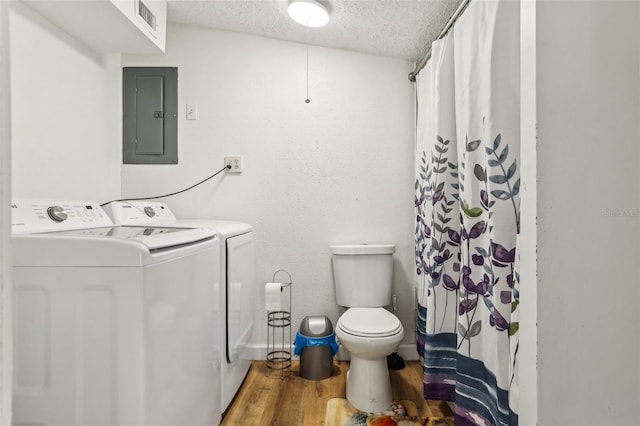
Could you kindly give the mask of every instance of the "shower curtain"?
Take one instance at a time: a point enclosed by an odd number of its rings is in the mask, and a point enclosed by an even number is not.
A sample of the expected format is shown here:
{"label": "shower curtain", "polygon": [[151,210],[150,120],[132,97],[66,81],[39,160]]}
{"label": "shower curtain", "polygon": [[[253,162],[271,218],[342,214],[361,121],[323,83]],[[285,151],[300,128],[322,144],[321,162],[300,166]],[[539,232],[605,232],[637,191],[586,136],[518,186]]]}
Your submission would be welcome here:
{"label": "shower curtain", "polygon": [[519,80],[519,3],[508,0],[473,0],[446,37],[433,43],[431,59],[417,77],[417,99],[418,103],[415,194],[416,218],[415,238],[418,309],[417,349],[424,361],[424,395],[426,399],[455,401],[456,425],[517,425],[518,273],[517,244],[520,211]]}

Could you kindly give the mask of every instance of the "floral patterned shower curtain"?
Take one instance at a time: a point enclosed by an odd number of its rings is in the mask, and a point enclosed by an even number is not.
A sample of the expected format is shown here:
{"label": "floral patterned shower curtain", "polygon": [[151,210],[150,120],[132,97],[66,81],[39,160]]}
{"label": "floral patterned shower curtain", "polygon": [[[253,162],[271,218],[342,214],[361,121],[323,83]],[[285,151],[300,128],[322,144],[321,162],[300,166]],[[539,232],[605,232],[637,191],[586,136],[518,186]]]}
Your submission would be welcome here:
{"label": "floral patterned shower curtain", "polygon": [[456,401],[456,425],[517,425],[518,274],[516,249],[519,230],[520,203],[519,62],[519,3],[507,0],[473,0],[448,35],[432,45],[432,58],[417,78],[418,102],[416,169],[416,228],[415,233],[417,296],[419,304],[417,337],[419,354],[424,358],[424,398]]}

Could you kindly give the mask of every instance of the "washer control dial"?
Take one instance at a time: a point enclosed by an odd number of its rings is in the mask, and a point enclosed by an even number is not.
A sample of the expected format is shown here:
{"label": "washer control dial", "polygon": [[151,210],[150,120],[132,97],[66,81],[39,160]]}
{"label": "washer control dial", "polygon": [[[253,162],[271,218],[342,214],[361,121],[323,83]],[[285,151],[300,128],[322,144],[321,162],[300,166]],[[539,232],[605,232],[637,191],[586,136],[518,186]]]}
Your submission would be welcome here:
{"label": "washer control dial", "polygon": [[148,217],[154,217],[155,215],[155,209],[154,211],[153,207],[147,206],[143,208],[145,213]]}
{"label": "washer control dial", "polygon": [[50,219],[56,222],[61,222],[65,221],[68,217],[68,215],[65,211],[63,207],[59,206],[51,206],[47,208],[47,213]]}

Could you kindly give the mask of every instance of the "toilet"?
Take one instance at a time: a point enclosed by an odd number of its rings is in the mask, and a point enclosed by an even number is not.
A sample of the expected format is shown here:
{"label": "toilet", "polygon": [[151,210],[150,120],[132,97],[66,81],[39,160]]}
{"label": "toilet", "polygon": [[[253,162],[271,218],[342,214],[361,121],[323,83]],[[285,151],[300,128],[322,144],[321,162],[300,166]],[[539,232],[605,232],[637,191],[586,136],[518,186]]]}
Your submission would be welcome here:
{"label": "toilet", "polygon": [[347,374],[346,385],[346,396],[351,405],[364,412],[379,413],[389,408],[392,403],[391,387],[387,365],[386,357],[395,351],[403,338],[404,332],[402,325],[396,316],[383,307],[391,304],[393,257],[395,245],[391,244],[333,245],[331,248],[336,298],[338,305],[348,308],[338,320],[335,328],[335,332],[340,342],[351,354],[350,368]]}

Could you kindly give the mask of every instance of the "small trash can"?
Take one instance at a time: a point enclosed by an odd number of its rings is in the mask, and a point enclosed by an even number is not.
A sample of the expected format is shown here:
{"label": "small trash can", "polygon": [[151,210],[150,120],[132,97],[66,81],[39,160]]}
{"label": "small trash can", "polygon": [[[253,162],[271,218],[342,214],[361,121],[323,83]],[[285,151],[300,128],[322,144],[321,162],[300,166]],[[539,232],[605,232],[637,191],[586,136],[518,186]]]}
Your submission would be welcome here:
{"label": "small trash can", "polygon": [[301,322],[299,331],[294,340],[294,354],[300,355],[300,376],[309,380],[321,380],[332,376],[333,372],[333,358],[339,347],[335,339],[332,323],[327,316],[307,316]]}

